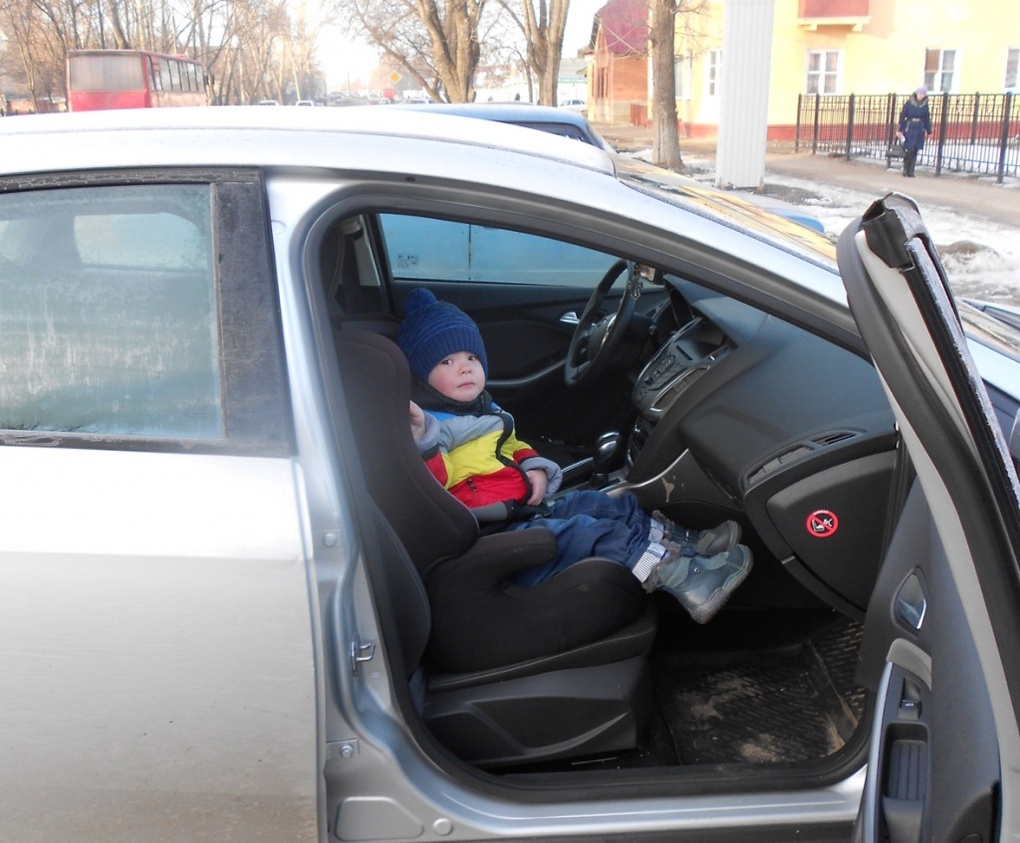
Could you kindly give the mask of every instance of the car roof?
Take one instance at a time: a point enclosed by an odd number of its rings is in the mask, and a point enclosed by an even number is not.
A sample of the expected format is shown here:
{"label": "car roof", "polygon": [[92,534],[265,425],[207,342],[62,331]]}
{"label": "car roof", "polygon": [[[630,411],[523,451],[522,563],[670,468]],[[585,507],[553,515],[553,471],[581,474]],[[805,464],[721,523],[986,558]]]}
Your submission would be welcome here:
{"label": "car roof", "polygon": [[408,114],[409,107],[390,110],[367,106],[338,109],[286,109],[282,111],[256,106],[211,107],[113,110],[25,116],[16,120],[0,121],[0,174],[57,172],[72,169],[122,168],[127,167],[217,165],[355,167],[368,158],[400,170],[409,139],[454,149],[482,147],[613,175],[616,167],[607,151],[549,134],[487,121],[434,114]]}

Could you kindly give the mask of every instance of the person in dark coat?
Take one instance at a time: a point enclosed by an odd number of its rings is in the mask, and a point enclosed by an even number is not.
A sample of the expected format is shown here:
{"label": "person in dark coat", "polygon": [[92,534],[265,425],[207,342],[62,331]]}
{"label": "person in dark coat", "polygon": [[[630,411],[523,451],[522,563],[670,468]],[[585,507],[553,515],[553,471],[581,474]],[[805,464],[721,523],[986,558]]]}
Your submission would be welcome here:
{"label": "person in dark coat", "polygon": [[905,177],[913,177],[917,157],[926,140],[932,133],[931,120],[926,88],[922,86],[917,89],[902,107],[898,125],[898,136],[904,145],[903,173]]}

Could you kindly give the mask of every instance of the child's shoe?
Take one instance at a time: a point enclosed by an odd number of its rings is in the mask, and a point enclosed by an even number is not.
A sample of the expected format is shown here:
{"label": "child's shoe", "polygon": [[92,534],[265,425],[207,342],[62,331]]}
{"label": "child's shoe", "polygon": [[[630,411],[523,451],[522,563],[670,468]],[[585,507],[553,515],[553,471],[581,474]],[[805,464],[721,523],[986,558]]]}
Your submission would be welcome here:
{"label": "child's shoe", "polygon": [[[667,551],[643,585],[647,591],[665,590],[678,600],[696,623],[704,624],[716,614],[739,584],[746,578],[752,566],[752,554],[746,546],[738,544],[711,556],[689,551],[702,543],[700,538],[693,546],[691,542],[680,544],[665,542]],[[718,547],[725,537],[715,533],[710,543],[706,538],[705,547]]]}
{"label": "child's shoe", "polygon": [[651,517],[662,525],[664,536],[660,541],[666,546],[675,545],[679,546],[679,552],[673,555],[702,556],[712,556],[727,551],[739,543],[741,532],[740,525],[734,521],[727,521],[714,528],[701,531],[683,528],[675,524],[657,511]]}

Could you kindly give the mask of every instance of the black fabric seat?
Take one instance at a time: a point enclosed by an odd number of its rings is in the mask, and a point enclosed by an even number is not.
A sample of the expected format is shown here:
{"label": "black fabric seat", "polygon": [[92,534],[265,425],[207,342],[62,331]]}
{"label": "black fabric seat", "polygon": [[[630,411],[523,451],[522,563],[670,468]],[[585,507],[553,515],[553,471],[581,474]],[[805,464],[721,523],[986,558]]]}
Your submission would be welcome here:
{"label": "black fabric seat", "polygon": [[391,340],[366,331],[341,329],[334,334],[342,387],[355,437],[363,482],[379,514],[380,559],[370,559],[370,577],[391,603],[392,635],[409,680],[425,679],[422,712],[432,732],[463,759],[489,766],[618,750],[635,745],[650,705],[646,657],[655,636],[655,617],[641,584],[623,566],[605,559],[591,558],[536,586],[520,587],[507,581],[512,573],[549,560],[556,549],[552,533],[538,529],[481,536],[474,515],[436,482],[419,456],[409,430],[410,373],[402,353]]}

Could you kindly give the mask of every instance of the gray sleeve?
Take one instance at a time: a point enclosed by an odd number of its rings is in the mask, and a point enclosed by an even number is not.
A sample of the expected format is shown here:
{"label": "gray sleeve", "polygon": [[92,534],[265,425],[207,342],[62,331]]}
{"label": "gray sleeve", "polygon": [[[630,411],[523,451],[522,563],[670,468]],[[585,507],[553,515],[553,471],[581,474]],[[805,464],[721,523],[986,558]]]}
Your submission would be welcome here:
{"label": "gray sleeve", "polygon": [[541,457],[531,457],[524,460],[520,463],[522,469],[526,471],[536,469],[545,471],[548,478],[548,485],[546,491],[546,497],[550,496],[556,492],[562,484],[563,474],[559,465],[552,461]]}
{"label": "gray sleeve", "polygon": [[416,445],[419,452],[423,454],[436,448],[439,442],[441,427],[436,417],[424,410],[425,431],[421,438],[416,441]]}

